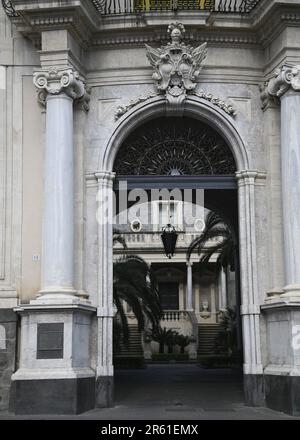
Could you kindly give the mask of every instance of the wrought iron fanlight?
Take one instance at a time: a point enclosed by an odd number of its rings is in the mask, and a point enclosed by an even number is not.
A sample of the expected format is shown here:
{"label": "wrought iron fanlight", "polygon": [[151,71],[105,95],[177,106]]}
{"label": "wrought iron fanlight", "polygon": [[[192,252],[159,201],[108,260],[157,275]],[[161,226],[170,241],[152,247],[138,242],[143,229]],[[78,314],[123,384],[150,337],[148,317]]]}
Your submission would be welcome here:
{"label": "wrought iron fanlight", "polygon": [[146,123],[141,126],[125,139],[115,159],[114,170],[118,176],[138,175],[143,176],[165,175],[176,177],[180,176],[219,175],[234,175],[236,171],[235,160],[229,146],[219,133],[205,123],[187,117],[179,118],[174,117],[169,119],[161,118]]}
{"label": "wrought iron fanlight", "polygon": [[169,224],[163,228],[163,233],[162,231],[161,237],[163,244],[166,256],[170,259],[172,258],[175,252],[178,235],[177,231],[176,231],[175,227],[170,224]]}

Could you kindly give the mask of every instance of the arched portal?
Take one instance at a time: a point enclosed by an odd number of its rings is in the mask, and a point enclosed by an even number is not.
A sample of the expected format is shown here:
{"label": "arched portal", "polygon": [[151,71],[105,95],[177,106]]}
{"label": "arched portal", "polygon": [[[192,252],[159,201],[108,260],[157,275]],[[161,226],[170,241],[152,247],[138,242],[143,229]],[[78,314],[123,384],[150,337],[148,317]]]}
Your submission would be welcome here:
{"label": "arched portal", "polygon": [[[252,385],[248,388],[255,391],[255,382],[259,388],[259,381],[262,373],[259,328],[259,302],[257,296],[257,280],[254,206],[255,200],[255,187],[265,176],[251,168],[246,147],[239,134],[231,117],[224,114],[211,103],[204,103],[201,99],[194,97],[188,98],[180,115],[169,113],[163,98],[158,97],[138,105],[123,116],[120,120],[109,141],[99,162],[99,172],[95,173],[98,183],[99,194],[112,206],[115,172],[136,178],[141,177],[139,184],[144,178],[144,189],[152,186],[172,188],[172,178],[182,188],[195,186],[210,191],[237,190],[238,194],[235,207],[236,219],[231,218],[240,239],[240,269],[241,313],[243,324],[244,369],[247,402],[257,403],[248,392],[247,383]],[[112,351],[112,328],[113,308],[112,289],[113,285],[112,274],[112,222],[105,222],[100,208],[98,236],[99,240],[99,270],[98,295],[99,301],[98,364],[99,406],[103,406],[103,388],[108,389],[107,398],[109,403],[113,372]],[[147,138],[154,124],[156,131],[156,139]],[[176,132],[180,126],[182,135],[182,140]],[[136,183],[129,180],[129,188],[133,188]],[[133,139],[139,140],[140,144],[133,143]],[[194,160],[189,162],[189,153]],[[183,123],[189,119],[189,125]],[[201,142],[201,133],[205,135]],[[160,150],[164,154],[159,158]],[[222,200],[226,206],[226,198]]]}

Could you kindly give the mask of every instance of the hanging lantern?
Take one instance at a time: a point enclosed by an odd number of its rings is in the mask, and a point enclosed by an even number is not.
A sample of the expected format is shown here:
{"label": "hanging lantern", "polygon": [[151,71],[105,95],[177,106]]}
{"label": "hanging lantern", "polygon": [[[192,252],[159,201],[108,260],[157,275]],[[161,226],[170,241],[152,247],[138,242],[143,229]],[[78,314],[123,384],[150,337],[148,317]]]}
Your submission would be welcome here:
{"label": "hanging lantern", "polygon": [[167,225],[167,226],[163,228],[163,233],[162,231],[161,237],[163,244],[166,256],[170,259],[171,259],[175,252],[175,251],[178,235],[174,227],[170,224]]}

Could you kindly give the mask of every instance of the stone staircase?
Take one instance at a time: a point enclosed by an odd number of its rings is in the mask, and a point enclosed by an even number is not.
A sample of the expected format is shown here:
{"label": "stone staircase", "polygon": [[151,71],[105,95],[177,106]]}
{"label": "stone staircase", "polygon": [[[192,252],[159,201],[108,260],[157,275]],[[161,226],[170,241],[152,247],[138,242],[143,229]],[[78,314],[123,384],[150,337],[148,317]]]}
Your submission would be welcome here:
{"label": "stone staircase", "polygon": [[220,329],[219,324],[200,324],[198,327],[198,356],[202,356],[211,355],[215,354],[215,338],[217,337],[219,330]]}
{"label": "stone staircase", "polygon": [[139,330],[137,325],[129,325],[129,345],[127,346],[121,341],[120,345],[120,349],[117,354],[116,352],[116,357],[123,357],[127,356],[134,357],[143,357],[143,350],[141,340],[141,334]]}

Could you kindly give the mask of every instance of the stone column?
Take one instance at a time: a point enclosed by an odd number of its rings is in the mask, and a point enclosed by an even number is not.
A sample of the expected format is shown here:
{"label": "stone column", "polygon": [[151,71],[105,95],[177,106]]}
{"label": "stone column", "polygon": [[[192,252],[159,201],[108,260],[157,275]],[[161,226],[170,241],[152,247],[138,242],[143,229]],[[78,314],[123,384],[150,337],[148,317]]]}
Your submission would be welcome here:
{"label": "stone column", "polygon": [[192,267],[193,263],[189,261],[187,263],[187,278],[186,297],[186,310],[189,311],[194,311],[193,302],[193,288],[192,271]]}
{"label": "stone column", "polygon": [[44,195],[42,259],[42,285],[38,302],[67,302],[75,299],[76,291],[73,284],[74,280],[74,187],[73,104],[74,99],[82,98],[85,94],[85,86],[79,74],[70,69],[53,69],[48,71],[39,71],[34,74],[34,84],[44,95],[47,110],[46,117],[46,140],[44,162]]}
{"label": "stone column", "polygon": [[263,405],[264,400],[262,383],[263,379],[262,375],[263,371],[261,352],[260,325],[260,301],[258,291],[257,257],[256,234],[255,203],[255,187],[260,184],[258,180],[266,178],[265,174],[247,170],[236,173],[238,183],[239,213],[240,271],[241,275],[241,312],[243,331],[244,369],[244,378],[245,396],[247,404],[257,406]]}
{"label": "stone column", "polygon": [[20,356],[18,369],[12,376],[15,398],[15,414],[77,414],[94,408],[95,400],[95,371],[91,367],[90,345],[92,322],[97,310],[75,294],[74,284],[74,197],[73,140],[73,99],[85,98],[85,86],[78,74],[70,68],[36,72],[34,76],[34,83],[41,92],[39,97],[44,100],[47,108],[46,125],[46,139],[44,159],[44,201],[43,224],[42,285],[39,297],[28,304],[22,304],[16,310],[21,318]]}
{"label": "stone column", "polygon": [[269,83],[268,90],[271,95],[280,98],[281,102],[281,153],[282,175],[282,189],[283,211],[285,265],[285,285],[283,297],[293,299],[300,301],[300,262],[299,258],[300,252],[300,218],[298,214],[300,209],[300,125],[299,121],[300,113],[300,65],[296,66],[285,65],[275,72],[275,76]]}
{"label": "stone column", "polygon": [[225,310],[227,307],[227,289],[226,274],[223,268],[221,268],[218,281],[219,304],[219,310]]}
{"label": "stone column", "polygon": [[96,390],[96,407],[108,407],[112,405],[113,401],[113,343],[112,336],[113,318],[114,314],[113,309],[113,214],[113,187],[114,173],[104,171],[95,174],[98,182],[98,210],[97,214],[98,228],[98,259],[99,263],[98,270],[98,307],[97,311],[98,323],[98,344],[97,367]]}
{"label": "stone column", "polygon": [[300,347],[299,343],[300,327],[300,262],[299,258],[300,246],[300,221],[299,217],[300,201],[300,126],[299,122],[300,112],[300,65],[296,66],[284,65],[275,72],[275,76],[270,80],[267,90],[270,96],[281,101],[280,121],[281,138],[282,205],[284,246],[284,262],[285,276],[283,294],[279,285],[278,291],[269,297],[262,309],[265,315],[266,328],[267,364],[264,369],[265,391],[265,398],[267,406],[278,411],[283,411],[299,417],[299,399],[294,390],[300,388]]}

